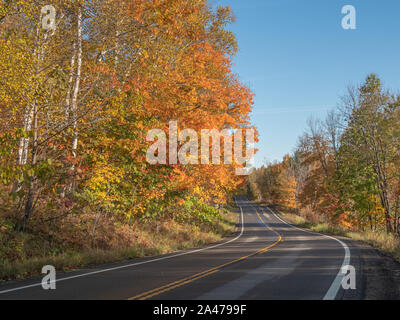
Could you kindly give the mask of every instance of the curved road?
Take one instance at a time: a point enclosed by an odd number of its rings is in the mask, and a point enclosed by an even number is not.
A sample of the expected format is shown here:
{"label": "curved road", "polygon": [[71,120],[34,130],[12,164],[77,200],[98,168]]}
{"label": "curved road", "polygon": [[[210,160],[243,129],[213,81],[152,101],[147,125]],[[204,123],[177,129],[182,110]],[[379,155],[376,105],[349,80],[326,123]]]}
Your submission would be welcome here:
{"label": "curved road", "polygon": [[[351,263],[351,252],[344,242],[331,237],[314,233],[291,226],[269,208],[261,208],[239,196],[236,201],[240,209],[241,222],[235,235],[219,243],[195,250],[174,253],[167,255],[149,258],[137,259],[129,262],[110,264],[68,273],[57,274],[56,290],[43,290],[40,283],[41,278],[22,281],[8,282],[0,285],[0,299],[111,299],[204,300],[230,300],[241,299],[245,300],[286,299],[342,299],[345,291],[341,288],[342,275],[341,270],[342,265]],[[359,294],[358,290],[352,290],[355,297]]]}

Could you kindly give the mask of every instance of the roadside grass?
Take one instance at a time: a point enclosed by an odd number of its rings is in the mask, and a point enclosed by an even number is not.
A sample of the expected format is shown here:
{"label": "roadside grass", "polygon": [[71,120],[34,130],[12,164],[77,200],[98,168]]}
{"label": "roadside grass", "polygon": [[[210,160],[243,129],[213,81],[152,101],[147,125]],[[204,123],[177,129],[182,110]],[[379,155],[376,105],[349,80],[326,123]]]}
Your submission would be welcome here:
{"label": "roadside grass", "polygon": [[351,231],[341,228],[332,226],[327,223],[315,223],[308,221],[303,217],[292,213],[284,212],[280,212],[287,221],[296,226],[312,230],[312,231],[325,234],[337,235],[364,242],[385,253],[391,256],[400,262],[400,239],[394,235],[382,232],[362,231]]}
{"label": "roadside grass", "polygon": [[219,219],[210,224],[198,226],[188,223],[178,223],[172,220],[162,222],[155,227],[142,225],[134,230],[134,234],[128,235],[134,239],[129,247],[117,247],[106,249],[97,249],[87,248],[79,250],[71,248],[64,250],[64,248],[54,248],[54,243],[51,250],[45,250],[51,247],[40,238],[29,237],[25,235],[13,235],[15,242],[25,241],[23,245],[17,247],[13,244],[13,249],[21,251],[29,250],[29,254],[23,251],[19,258],[12,261],[6,259],[7,253],[11,251],[10,243],[7,251],[5,240],[0,237],[2,248],[0,248],[0,280],[21,279],[41,274],[42,266],[51,265],[55,267],[57,271],[70,271],[85,267],[114,262],[169,253],[176,251],[199,247],[218,241],[234,233],[238,219],[238,214],[228,211]]}

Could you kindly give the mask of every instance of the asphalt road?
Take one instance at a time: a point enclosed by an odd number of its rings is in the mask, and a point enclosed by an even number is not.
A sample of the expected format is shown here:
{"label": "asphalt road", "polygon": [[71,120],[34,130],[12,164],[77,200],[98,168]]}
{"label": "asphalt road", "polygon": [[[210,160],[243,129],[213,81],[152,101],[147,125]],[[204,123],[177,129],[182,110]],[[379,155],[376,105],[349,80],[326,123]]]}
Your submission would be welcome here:
{"label": "asphalt road", "polygon": [[343,275],[341,266],[354,263],[355,271],[360,272],[358,259],[353,260],[352,251],[343,240],[306,231],[289,225],[278,215],[269,208],[261,208],[241,197],[237,198],[241,219],[237,233],[225,240],[201,249],[179,252],[151,258],[137,259],[126,262],[105,265],[73,272],[57,274],[56,290],[44,290],[41,285],[41,278],[11,282],[0,284],[0,299],[116,299],[197,300],[221,300],[310,299],[315,300],[326,299],[361,298],[363,294],[363,286],[358,277],[356,290],[343,290],[341,283]]}

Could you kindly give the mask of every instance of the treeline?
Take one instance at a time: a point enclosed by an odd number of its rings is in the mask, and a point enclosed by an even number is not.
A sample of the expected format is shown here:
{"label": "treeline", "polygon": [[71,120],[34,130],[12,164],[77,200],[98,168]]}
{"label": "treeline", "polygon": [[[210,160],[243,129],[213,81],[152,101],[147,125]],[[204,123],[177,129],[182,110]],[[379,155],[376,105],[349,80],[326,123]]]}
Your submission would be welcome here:
{"label": "treeline", "polygon": [[349,88],[347,94],[341,100],[338,109],[329,113],[325,120],[309,119],[308,129],[299,139],[298,145],[292,155],[287,155],[281,163],[272,163],[253,171],[249,179],[248,192],[257,199],[284,206],[311,219],[323,221],[354,230],[369,230],[400,234],[400,97],[384,89],[378,76],[371,74],[361,86]]}
{"label": "treeline", "polygon": [[[234,19],[230,7],[219,7],[214,10],[206,0],[116,0],[34,1],[30,0],[4,1],[0,3],[0,200],[1,232],[10,234],[11,230],[33,232],[39,229],[46,236],[57,237],[58,232],[69,233],[58,240],[67,241],[78,231],[92,239],[105,220],[113,228],[123,225],[132,225],[139,220],[151,222],[166,219],[177,221],[192,219],[198,224],[205,223],[216,213],[206,206],[217,207],[225,203],[244,181],[235,175],[235,165],[205,166],[161,165],[153,166],[146,163],[146,152],[150,144],[146,139],[147,132],[154,127],[168,132],[168,121],[177,121],[180,128],[203,129],[234,129],[250,127],[249,116],[252,106],[252,94],[231,71],[231,60],[237,49],[236,37],[226,28]],[[56,10],[53,18],[49,9],[48,4]]]}

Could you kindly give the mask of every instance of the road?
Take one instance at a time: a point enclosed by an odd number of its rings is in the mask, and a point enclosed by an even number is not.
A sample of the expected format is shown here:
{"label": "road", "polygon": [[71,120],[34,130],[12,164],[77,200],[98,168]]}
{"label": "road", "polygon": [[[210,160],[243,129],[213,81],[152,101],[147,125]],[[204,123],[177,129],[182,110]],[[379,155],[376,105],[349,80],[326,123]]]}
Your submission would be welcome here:
{"label": "road", "polygon": [[342,279],[341,266],[354,263],[357,271],[359,263],[352,256],[352,249],[348,247],[345,241],[299,229],[288,224],[270,208],[262,208],[240,196],[236,201],[240,209],[240,223],[235,234],[221,242],[207,247],[155,257],[139,259],[71,272],[57,274],[56,290],[43,290],[39,278],[0,284],[0,299],[68,299],[181,300],[226,300],[305,299],[309,300],[353,298],[362,298],[362,284],[355,290],[343,290],[341,284]]}

